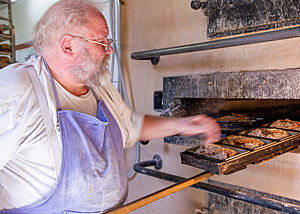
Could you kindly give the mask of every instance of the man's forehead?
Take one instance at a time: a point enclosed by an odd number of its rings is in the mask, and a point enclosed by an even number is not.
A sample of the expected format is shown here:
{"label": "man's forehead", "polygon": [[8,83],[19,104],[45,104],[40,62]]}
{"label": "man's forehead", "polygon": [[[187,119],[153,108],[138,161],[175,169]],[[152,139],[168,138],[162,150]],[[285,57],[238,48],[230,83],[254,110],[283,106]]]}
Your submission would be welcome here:
{"label": "man's forehead", "polygon": [[88,27],[90,31],[94,34],[100,34],[100,36],[104,36],[104,37],[108,36],[109,32],[109,30],[105,19],[103,15],[99,12],[97,13],[93,13],[89,15],[89,20]]}

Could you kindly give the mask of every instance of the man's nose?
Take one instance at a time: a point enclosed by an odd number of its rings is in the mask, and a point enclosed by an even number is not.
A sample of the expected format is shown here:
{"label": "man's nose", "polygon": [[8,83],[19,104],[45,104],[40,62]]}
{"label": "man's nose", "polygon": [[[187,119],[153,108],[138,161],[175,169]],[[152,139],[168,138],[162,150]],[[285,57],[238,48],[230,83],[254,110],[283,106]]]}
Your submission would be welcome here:
{"label": "man's nose", "polygon": [[109,46],[107,51],[106,54],[113,54],[113,50],[112,46]]}

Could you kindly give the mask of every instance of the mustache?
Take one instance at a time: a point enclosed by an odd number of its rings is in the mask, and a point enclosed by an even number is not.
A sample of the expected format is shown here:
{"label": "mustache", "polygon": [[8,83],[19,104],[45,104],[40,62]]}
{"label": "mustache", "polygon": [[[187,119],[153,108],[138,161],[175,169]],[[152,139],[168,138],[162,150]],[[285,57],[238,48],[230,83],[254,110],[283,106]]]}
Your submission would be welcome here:
{"label": "mustache", "polygon": [[95,66],[97,67],[96,70],[93,75],[90,76],[87,81],[87,86],[92,87],[102,86],[106,85],[110,80],[111,82],[111,75],[109,69],[109,67],[110,55],[106,55],[99,65],[100,66]]}

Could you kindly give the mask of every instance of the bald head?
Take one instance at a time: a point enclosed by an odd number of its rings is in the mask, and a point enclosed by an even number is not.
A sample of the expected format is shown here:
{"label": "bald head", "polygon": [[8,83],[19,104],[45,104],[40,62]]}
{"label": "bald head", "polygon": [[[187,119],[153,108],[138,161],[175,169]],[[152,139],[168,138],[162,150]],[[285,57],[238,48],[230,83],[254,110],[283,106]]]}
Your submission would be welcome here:
{"label": "bald head", "polygon": [[88,32],[87,26],[89,19],[88,17],[92,14],[100,15],[104,18],[103,16],[95,4],[95,3],[85,0],[61,0],[50,7],[38,22],[35,26],[33,33],[33,42],[35,50],[38,54],[42,54],[44,52],[49,50],[53,45],[57,44],[61,37],[65,34],[84,34]]}

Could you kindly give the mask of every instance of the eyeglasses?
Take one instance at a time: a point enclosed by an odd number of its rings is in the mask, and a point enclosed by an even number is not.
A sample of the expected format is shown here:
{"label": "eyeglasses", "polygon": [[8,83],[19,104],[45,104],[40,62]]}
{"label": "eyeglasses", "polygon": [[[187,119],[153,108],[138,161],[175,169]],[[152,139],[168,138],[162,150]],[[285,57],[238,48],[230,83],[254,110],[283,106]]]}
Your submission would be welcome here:
{"label": "eyeglasses", "polygon": [[79,38],[92,43],[97,44],[98,44],[105,47],[105,53],[107,53],[109,49],[110,48],[112,43],[113,43],[113,39],[109,38],[107,38],[107,40],[108,44],[104,44],[103,41],[100,42],[90,39],[87,38],[82,36],[69,34],[71,36]]}

